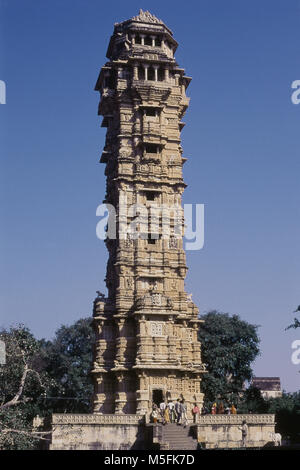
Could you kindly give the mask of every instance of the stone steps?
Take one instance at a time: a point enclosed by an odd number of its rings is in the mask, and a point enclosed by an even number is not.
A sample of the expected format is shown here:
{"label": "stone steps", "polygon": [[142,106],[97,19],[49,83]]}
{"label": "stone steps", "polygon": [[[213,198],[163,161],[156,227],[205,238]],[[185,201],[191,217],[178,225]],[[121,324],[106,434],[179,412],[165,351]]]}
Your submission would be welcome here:
{"label": "stone steps", "polygon": [[173,424],[168,424],[162,427],[162,442],[168,444],[169,450],[195,450],[197,447],[197,441],[191,434],[191,427],[189,426],[183,427],[182,425],[178,425],[171,423]]}

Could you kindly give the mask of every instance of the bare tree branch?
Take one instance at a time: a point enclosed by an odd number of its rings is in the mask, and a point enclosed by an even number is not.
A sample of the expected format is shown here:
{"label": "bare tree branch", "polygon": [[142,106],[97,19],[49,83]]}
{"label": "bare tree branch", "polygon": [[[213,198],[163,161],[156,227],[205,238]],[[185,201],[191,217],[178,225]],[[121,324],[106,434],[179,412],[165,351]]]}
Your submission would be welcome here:
{"label": "bare tree branch", "polygon": [[21,396],[23,392],[26,381],[27,376],[30,372],[31,373],[35,374],[38,380],[41,387],[45,390],[46,390],[46,388],[42,382],[41,378],[39,373],[33,369],[32,368],[31,370],[25,360],[24,353],[22,350],[22,355],[24,363],[24,369],[20,383],[19,389],[18,390],[15,396],[9,401],[0,405],[0,410],[5,409],[11,406],[18,405],[16,404],[24,403],[31,400],[27,398],[20,400]]}
{"label": "bare tree branch", "polygon": [[25,363],[24,369],[21,380],[19,388],[15,396],[9,401],[1,405],[0,409],[4,409],[17,404],[19,401],[23,391],[25,384],[27,374],[29,369],[27,364]]}

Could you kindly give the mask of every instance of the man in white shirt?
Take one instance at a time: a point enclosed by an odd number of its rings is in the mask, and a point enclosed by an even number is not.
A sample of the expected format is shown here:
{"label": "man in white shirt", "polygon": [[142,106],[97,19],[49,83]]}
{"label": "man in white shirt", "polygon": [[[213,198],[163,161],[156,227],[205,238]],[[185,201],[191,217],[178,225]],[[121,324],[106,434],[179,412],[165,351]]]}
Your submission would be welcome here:
{"label": "man in white shirt", "polygon": [[163,425],[165,421],[165,415],[164,417],[165,413],[166,404],[163,400],[160,404],[160,412],[162,419]]}
{"label": "man in white shirt", "polygon": [[173,423],[175,422],[175,405],[171,399],[168,403],[169,413],[170,418],[170,422]]}

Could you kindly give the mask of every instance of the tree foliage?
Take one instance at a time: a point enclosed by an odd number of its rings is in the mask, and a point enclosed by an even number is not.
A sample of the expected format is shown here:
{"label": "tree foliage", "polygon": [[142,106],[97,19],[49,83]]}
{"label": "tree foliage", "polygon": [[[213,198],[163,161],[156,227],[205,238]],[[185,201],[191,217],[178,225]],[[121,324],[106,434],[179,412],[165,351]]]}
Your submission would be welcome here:
{"label": "tree foliage", "polygon": [[5,342],[6,352],[6,363],[0,367],[0,448],[13,450],[27,448],[33,448],[36,443],[37,437],[32,428],[32,423],[33,419],[40,411],[43,401],[51,382],[44,370],[44,364],[40,352],[40,347],[39,343],[25,326],[21,325],[6,330],[3,329],[0,333],[0,339]]}
{"label": "tree foliage", "polygon": [[207,373],[203,374],[202,389],[205,395],[206,405],[209,406],[217,399],[221,400],[228,404],[233,403],[237,404],[245,382],[250,380],[252,376],[252,371],[251,364],[255,360],[259,353],[259,340],[257,332],[258,326],[250,324],[240,319],[238,315],[231,316],[227,313],[221,313],[216,311],[212,311],[200,317],[205,322],[200,326],[199,337],[202,347],[202,359],[207,367]]}
{"label": "tree foliage", "polygon": [[61,326],[56,332],[54,340],[42,343],[42,348],[44,359],[46,364],[45,369],[49,376],[53,378],[53,385],[50,390],[50,394],[48,408],[56,412],[86,413],[91,411],[91,399],[93,391],[93,387],[90,375],[92,360],[92,351],[94,340],[94,333],[91,324],[91,318],[84,318],[79,320],[71,326]]}
{"label": "tree foliage", "polygon": [[249,388],[244,391],[240,398],[239,405],[239,412],[247,414],[252,413],[252,414],[259,413],[257,414],[263,413],[267,413],[269,408],[268,401],[264,399],[259,389],[251,385]]}
{"label": "tree foliage", "polygon": [[275,413],[276,425],[276,430],[281,433],[284,438],[289,439],[293,443],[300,443],[300,391],[293,393],[283,393],[282,397],[274,398],[270,398],[268,401],[268,413]]}
{"label": "tree foliage", "polygon": [[5,343],[6,351],[6,364],[0,366],[0,449],[12,450],[36,448],[38,441],[48,437],[43,431],[38,431],[33,428],[33,418],[39,415],[43,417],[49,416],[54,412],[89,412],[93,387],[90,378],[90,371],[92,362],[93,332],[90,318],[83,319],[70,326],[63,326],[58,329],[52,341],[37,340],[25,326],[21,325],[0,332],[0,339]]}
{"label": "tree foliage", "polygon": [[[287,327],[286,330],[293,328],[294,329],[300,328],[300,320],[298,318],[294,317],[294,322]],[[299,313],[300,311],[300,304],[295,311],[292,313]]]}
{"label": "tree foliage", "polygon": [[285,440],[288,440],[292,443],[300,443],[300,392],[292,393],[283,392],[282,397],[264,399],[261,394],[260,390],[254,387],[249,387],[244,393],[240,401],[239,410],[240,413],[270,413],[275,414],[276,432],[279,432]]}

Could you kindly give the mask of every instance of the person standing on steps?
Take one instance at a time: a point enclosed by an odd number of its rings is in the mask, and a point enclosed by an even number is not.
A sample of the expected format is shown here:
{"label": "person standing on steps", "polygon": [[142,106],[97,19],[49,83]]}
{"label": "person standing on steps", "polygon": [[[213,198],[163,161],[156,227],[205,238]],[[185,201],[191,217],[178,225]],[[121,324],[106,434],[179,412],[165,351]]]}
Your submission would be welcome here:
{"label": "person standing on steps", "polygon": [[168,404],[170,420],[171,423],[174,423],[175,421],[175,406],[172,400],[170,400]]}
{"label": "person standing on steps", "polygon": [[165,412],[166,404],[163,400],[160,404],[160,412],[162,419],[162,424],[165,424]]}
{"label": "person standing on steps", "polygon": [[167,404],[164,411],[164,424],[169,424],[170,422],[169,406],[168,408]]}
{"label": "person standing on steps", "polygon": [[193,422],[196,423],[197,423],[199,414],[200,412],[199,408],[197,404],[198,403],[195,403],[193,408],[192,410],[193,418]]}
{"label": "person standing on steps", "polygon": [[184,399],[182,399],[181,404],[181,411],[182,423],[185,429],[188,423],[187,416],[187,407]]}
{"label": "person standing on steps", "polygon": [[158,416],[158,412],[157,407],[153,407],[152,414],[153,423],[156,424],[157,424]]}
{"label": "person standing on steps", "polygon": [[180,399],[177,399],[177,401],[175,405],[175,408],[177,420],[176,419],[177,425],[180,425],[181,415],[181,406]]}

